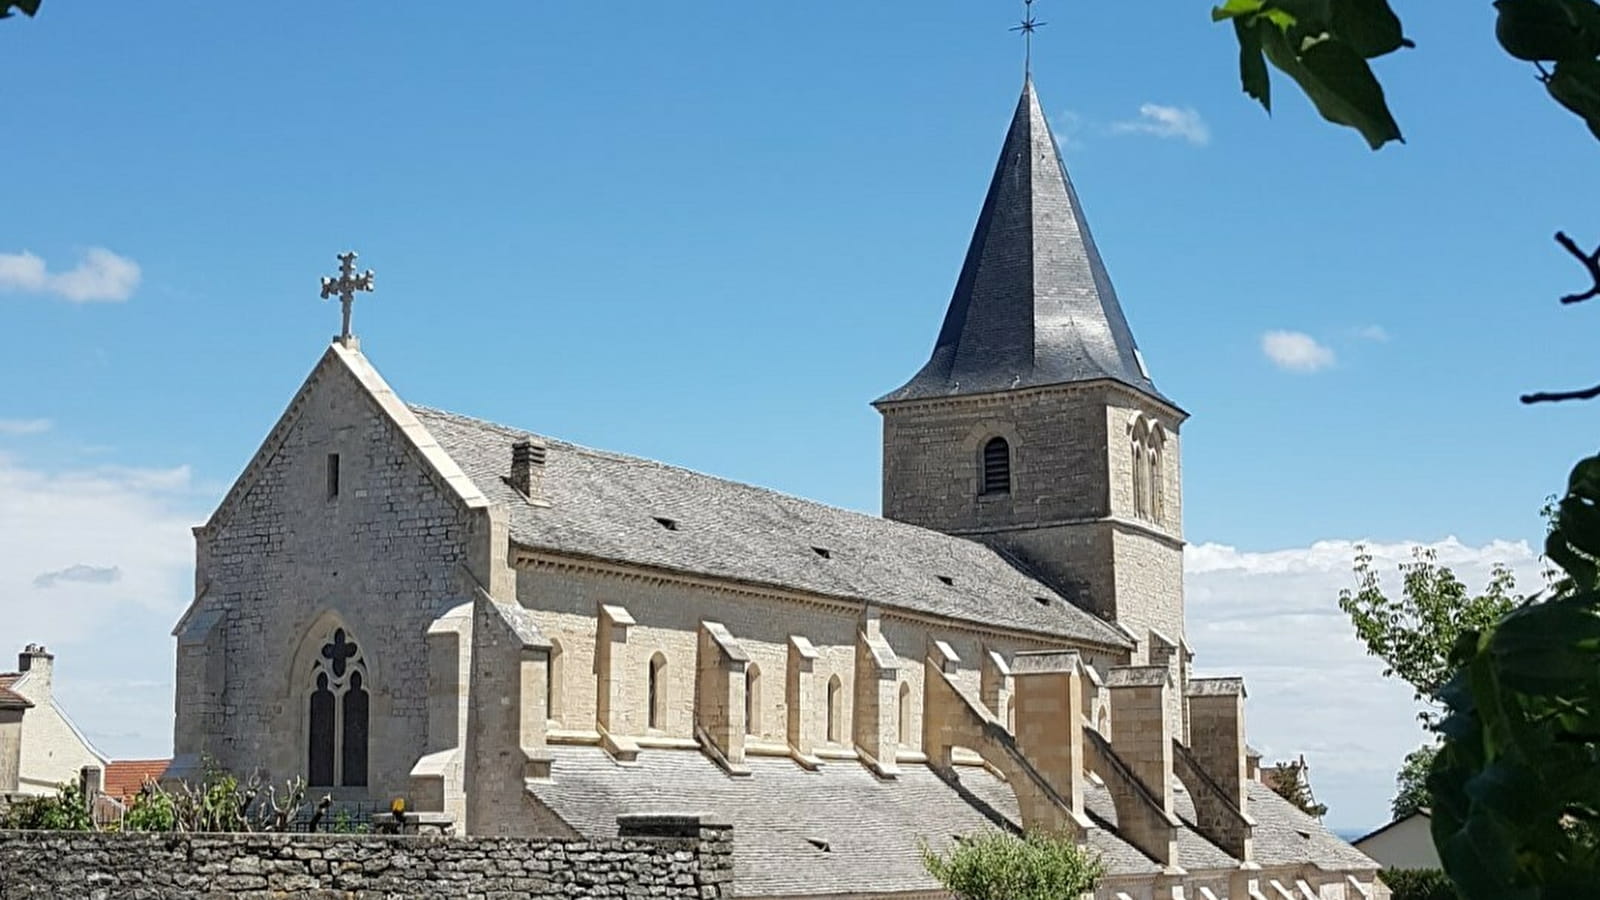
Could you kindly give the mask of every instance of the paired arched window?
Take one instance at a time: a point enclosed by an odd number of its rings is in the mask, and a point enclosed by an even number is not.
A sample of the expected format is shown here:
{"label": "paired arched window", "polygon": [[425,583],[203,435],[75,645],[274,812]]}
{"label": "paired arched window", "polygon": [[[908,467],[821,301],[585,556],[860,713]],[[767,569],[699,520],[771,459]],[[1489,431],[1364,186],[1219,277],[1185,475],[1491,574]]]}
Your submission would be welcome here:
{"label": "paired arched window", "polygon": [[658,651],[650,658],[647,686],[647,727],[656,730],[663,729],[666,718],[667,699],[665,678],[666,658]]}
{"label": "paired arched window", "polygon": [[1130,467],[1135,516],[1159,523],[1164,513],[1163,453],[1166,436],[1160,425],[1139,416],[1134,419],[1130,431]]}
{"label": "paired arched window", "polygon": [[981,462],[980,495],[990,495],[1009,494],[1011,490],[1011,455],[1008,442],[1003,437],[992,437],[983,446]]}
{"label": "paired arched window", "polygon": [[760,690],[761,686],[761,675],[759,667],[752,662],[746,667],[745,680],[744,709],[745,713],[745,730],[747,735],[759,735],[761,726],[760,718],[761,708]]}
{"label": "paired arched window", "polygon": [[842,717],[842,682],[837,674],[830,677],[827,690],[826,711],[827,740],[834,743],[842,743],[843,738]]}
{"label": "paired arched window", "polygon": [[559,640],[552,640],[548,658],[548,668],[545,689],[546,719],[559,725],[562,717],[563,697],[564,692],[563,675],[564,653]]}
{"label": "paired arched window", "polygon": [[358,645],[343,628],[335,628],[326,643],[321,646],[311,666],[307,732],[307,781],[314,787],[345,786],[366,786],[368,782],[368,742],[370,719],[370,698],[366,664]]}

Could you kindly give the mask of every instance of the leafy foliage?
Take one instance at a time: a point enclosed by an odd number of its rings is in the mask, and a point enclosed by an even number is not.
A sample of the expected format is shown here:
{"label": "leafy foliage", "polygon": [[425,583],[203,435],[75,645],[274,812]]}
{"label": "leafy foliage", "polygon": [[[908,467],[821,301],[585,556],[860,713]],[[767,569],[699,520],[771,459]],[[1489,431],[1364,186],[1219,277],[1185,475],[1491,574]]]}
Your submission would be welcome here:
{"label": "leafy foliage", "polygon": [[960,839],[944,854],[936,854],[924,844],[922,851],[924,864],[930,874],[955,896],[964,900],[1058,900],[1079,895],[1092,889],[1105,868],[1097,856],[1068,837],[1034,833],[1021,836],[999,831],[987,831]]}
{"label": "leafy foliage", "polygon": [[57,794],[26,798],[12,804],[0,820],[0,828],[30,830],[89,831],[93,826],[82,785],[70,782],[59,785]]}
{"label": "leafy foliage", "polygon": [[1447,876],[1439,869],[1402,869],[1388,868],[1381,873],[1382,880],[1392,889],[1392,900],[1456,900],[1458,895]]}
{"label": "leafy foliage", "polygon": [[[1244,91],[1271,111],[1268,62],[1298,83],[1325,119],[1357,129],[1373,149],[1402,138],[1379,82],[1366,61],[1414,44],[1404,36],[1402,22],[1386,0],[1226,0],[1212,11],[1214,21],[1231,21],[1240,49],[1240,74]],[[1550,97],[1583,119],[1595,137],[1600,138],[1600,4],[1595,0],[1493,0],[1497,15],[1495,30],[1500,45],[1511,56],[1534,63]]]}
{"label": "leafy foliage", "polygon": [[1432,763],[1438,752],[1438,746],[1425,744],[1407,755],[1396,777],[1396,794],[1391,803],[1392,819],[1398,820],[1411,815],[1421,809],[1431,807],[1431,796],[1428,792],[1426,782]]}
{"label": "leafy foliage", "polygon": [[1263,780],[1270,789],[1308,815],[1319,819],[1327,813],[1328,807],[1316,801],[1311,789],[1307,773],[1307,766],[1303,758],[1297,761],[1281,762],[1272,767]]}
{"label": "leafy foliage", "polygon": [[27,16],[32,17],[36,15],[42,0],[0,0],[0,19],[13,16],[16,12],[20,12]]}
{"label": "leafy foliage", "polygon": [[[1486,628],[1524,599],[1515,592],[1515,578],[1507,567],[1496,564],[1484,593],[1472,596],[1450,568],[1439,565],[1433,550],[1416,548],[1412,562],[1401,565],[1402,595],[1396,600],[1383,593],[1370,553],[1358,546],[1354,567],[1357,589],[1340,591],[1339,606],[1349,617],[1369,653],[1385,661],[1384,677],[1397,676],[1413,686],[1417,699],[1437,706],[1438,696],[1454,670],[1449,655],[1462,634]],[[1423,722],[1431,724],[1437,716],[1423,712]]]}
{"label": "leafy foliage", "polygon": [[1600,557],[1600,456],[1580,461],[1573,471],[1546,544],[1546,553],[1564,568],[1567,578],[1544,597],[1529,601],[1486,628],[1462,634],[1450,659],[1458,670],[1440,694],[1449,711],[1439,730],[1446,738],[1426,784],[1432,796],[1432,832],[1445,869],[1465,900],[1542,900],[1591,895],[1600,880],[1600,598],[1595,560]]}

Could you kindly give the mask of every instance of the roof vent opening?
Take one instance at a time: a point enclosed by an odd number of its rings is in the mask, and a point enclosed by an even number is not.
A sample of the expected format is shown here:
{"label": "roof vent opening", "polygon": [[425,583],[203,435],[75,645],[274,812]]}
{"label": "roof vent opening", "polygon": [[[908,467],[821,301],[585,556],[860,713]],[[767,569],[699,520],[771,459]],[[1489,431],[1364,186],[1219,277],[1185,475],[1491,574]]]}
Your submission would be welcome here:
{"label": "roof vent opening", "polygon": [[655,522],[665,529],[671,531],[678,531],[678,522],[674,519],[663,517],[653,517]]}
{"label": "roof vent opening", "polygon": [[813,546],[811,549],[816,555],[824,559],[831,559],[833,553],[828,548]]}
{"label": "roof vent opening", "polygon": [[806,838],[807,842],[817,849],[823,852],[831,852],[831,846],[829,842],[825,840],[817,838]]}
{"label": "roof vent opening", "polygon": [[1050,605],[1050,600],[1048,597],[1040,596],[1036,596],[1033,598],[1039,605],[1046,606]]}
{"label": "roof vent opening", "polygon": [[954,582],[953,577],[946,575],[937,575],[938,580],[947,586],[953,586]]}

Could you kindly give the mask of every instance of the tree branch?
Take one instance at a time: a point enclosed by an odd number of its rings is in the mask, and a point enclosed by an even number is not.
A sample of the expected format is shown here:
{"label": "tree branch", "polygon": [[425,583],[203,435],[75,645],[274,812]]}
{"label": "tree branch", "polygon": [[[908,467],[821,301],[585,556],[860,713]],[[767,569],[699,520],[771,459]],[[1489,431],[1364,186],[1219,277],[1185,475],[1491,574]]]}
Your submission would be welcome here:
{"label": "tree branch", "polygon": [[1600,295],[1600,247],[1592,253],[1584,253],[1573,240],[1563,232],[1557,232],[1555,236],[1556,241],[1582,264],[1594,283],[1588,291],[1581,294],[1562,296],[1560,303],[1570,304],[1584,301]]}
{"label": "tree branch", "polygon": [[1525,404],[1532,404],[1548,402],[1560,402],[1574,400],[1588,400],[1600,396],[1600,384],[1590,388],[1573,391],[1539,392],[1521,395],[1520,401]]}

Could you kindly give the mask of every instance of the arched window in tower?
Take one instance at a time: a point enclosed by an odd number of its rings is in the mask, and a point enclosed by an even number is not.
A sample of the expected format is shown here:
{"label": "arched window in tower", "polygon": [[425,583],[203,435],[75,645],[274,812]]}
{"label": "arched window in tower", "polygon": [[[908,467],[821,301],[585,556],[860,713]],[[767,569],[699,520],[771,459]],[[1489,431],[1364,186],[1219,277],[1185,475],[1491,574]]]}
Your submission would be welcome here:
{"label": "arched window in tower", "polygon": [[1003,437],[993,437],[984,444],[982,456],[981,494],[986,495],[1009,494],[1011,489],[1011,458],[1009,444]]}
{"label": "arched window in tower", "polygon": [[1161,522],[1164,507],[1163,496],[1162,459],[1166,435],[1159,425],[1153,425],[1150,430],[1148,454],[1150,497],[1149,510],[1151,521]]}
{"label": "arched window in tower", "polygon": [[909,683],[901,682],[898,694],[898,708],[897,725],[898,743],[903,746],[912,746],[910,731],[910,701],[911,693]]}
{"label": "arched window in tower", "polygon": [[752,662],[746,667],[745,680],[744,709],[745,715],[745,730],[747,735],[759,735],[761,727],[760,717],[761,709],[761,675],[759,667]]}
{"label": "arched window in tower", "polygon": [[310,669],[311,687],[307,702],[307,781],[314,787],[348,786],[361,787],[367,786],[370,731],[370,689],[368,668],[359,646],[342,627],[335,627],[318,648]]}
{"label": "arched window in tower", "polygon": [[1130,473],[1132,484],[1133,510],[1136,517],[1149,518],[1149,487],[1148,483],[1149,471],[1147,457],[1148,430],[1143,418],[1135,418],[1131,430],[1130,453]]}
{"label": "arched window in tower", "polygon": [[560,641],[553,639],[549,650],[545,689],[546,720],[559,725],[562,718],[563,694],[563,674],[564,654]]}
{"label": "arched window in tower", "polygon": [[666,693],[665,674],[666,660],[663,654],[657,652],[650,658],[647,687],[647,728],[655,730],[663,729],[666,718]]}
{"label": "arched window in tower", "polygon": [[833,743],[842,743],[843,738],[841,717],[842,693],[842,683],[837,674],[830,677],[827,691],[826,714],[827,740]]}

